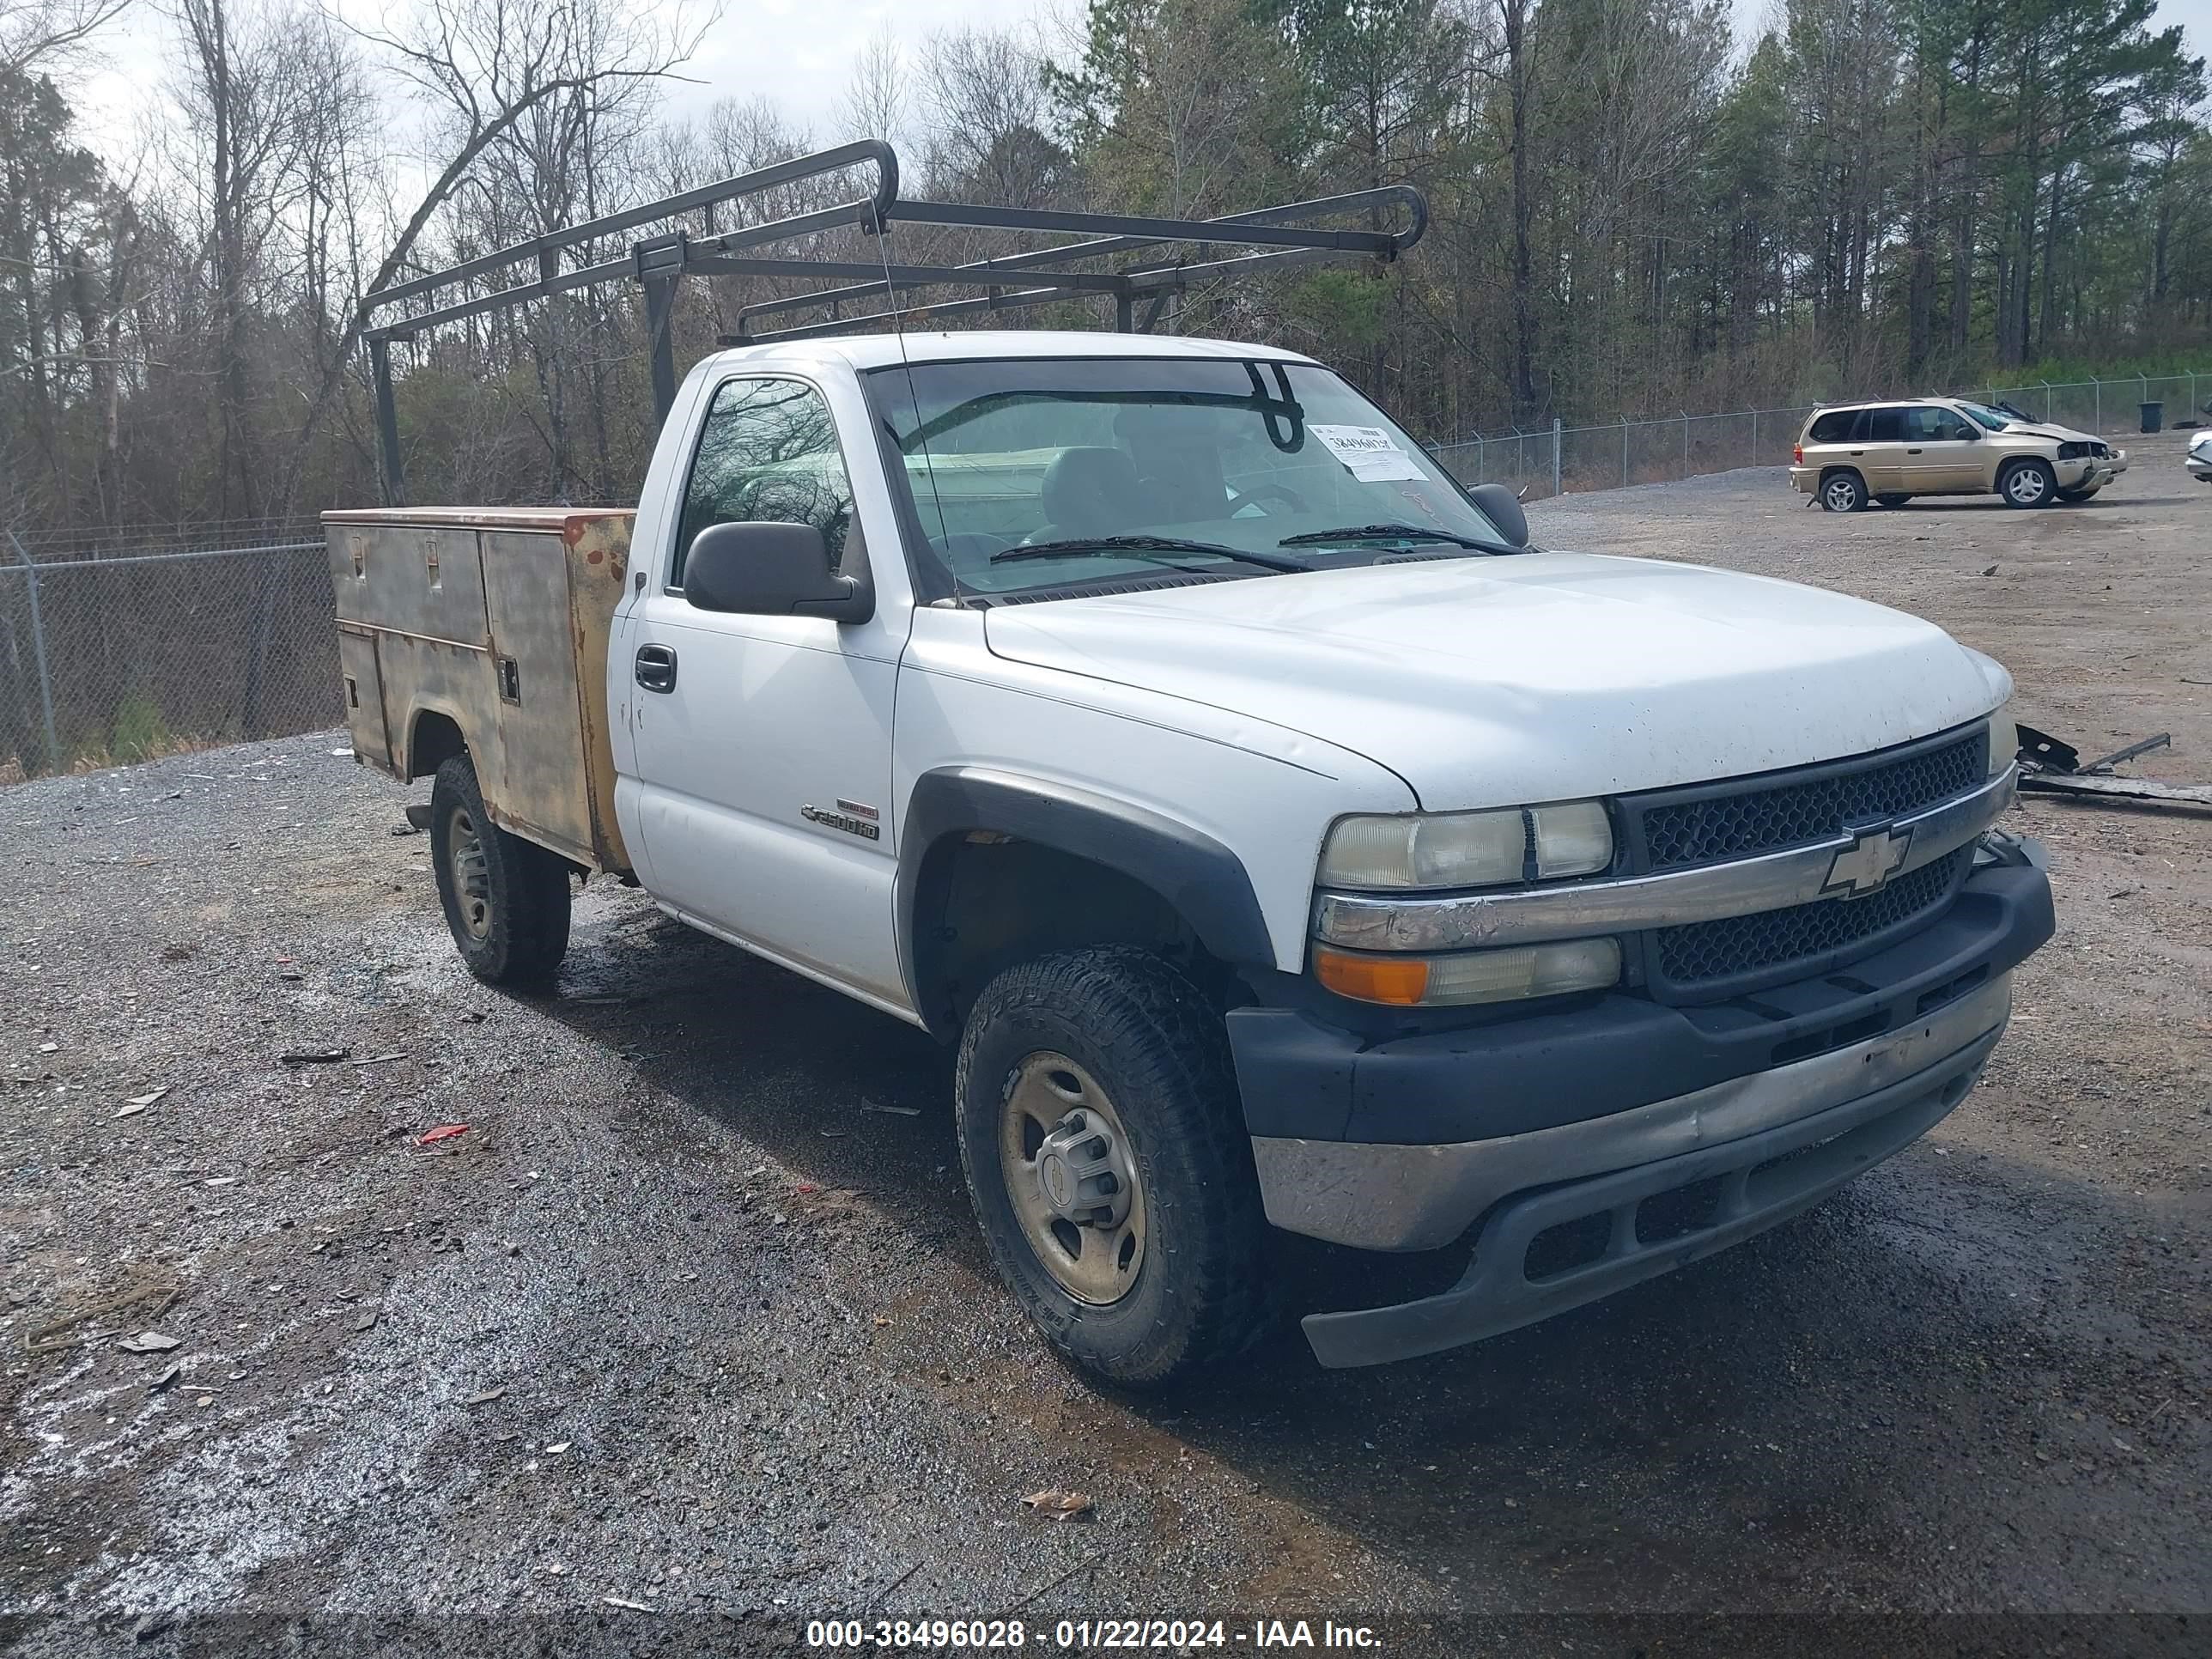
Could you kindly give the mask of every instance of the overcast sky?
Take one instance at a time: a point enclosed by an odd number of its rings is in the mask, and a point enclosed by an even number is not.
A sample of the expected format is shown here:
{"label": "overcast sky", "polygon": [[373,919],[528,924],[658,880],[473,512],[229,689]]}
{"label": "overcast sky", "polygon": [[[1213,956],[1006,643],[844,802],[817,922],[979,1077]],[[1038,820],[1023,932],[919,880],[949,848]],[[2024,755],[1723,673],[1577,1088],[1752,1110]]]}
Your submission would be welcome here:
{"label": "overcast sky", "polygon": [[[719,97],[767,95],[825,143],[835,139],[837,113],[856,54],[888,19],[898,40],[910,45],[944,27],[1047,24],[1056,13],[1076,10],[1082,0],[729,0],[726,15],[684,72],[696,83],[672,87],[669,101],[678,109],[702,109]],[[102,44],[107,64],[78,94],[86,137],[103,153],[118,159],[129,152],[135,112],[162,80],[173,44],[172,25],[157,13],[155,0],[138,0]],[[2158,26],[2184,25],[2197,52],[2212,53],[2212,0],[2159,0]],[[1739,38],[1750,39],[1770,11],[1779,13],[1778,0],[1734,0]],[[339,0],[344,9],[370,19],[385,9],[379,0]]]}

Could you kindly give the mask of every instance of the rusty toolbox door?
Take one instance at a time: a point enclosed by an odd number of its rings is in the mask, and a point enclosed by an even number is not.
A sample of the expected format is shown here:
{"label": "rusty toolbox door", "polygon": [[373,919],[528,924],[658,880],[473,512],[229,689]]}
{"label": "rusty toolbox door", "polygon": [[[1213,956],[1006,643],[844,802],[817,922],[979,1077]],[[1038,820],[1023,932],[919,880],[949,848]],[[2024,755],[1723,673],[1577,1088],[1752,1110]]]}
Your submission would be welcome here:
{"label": "rusty toolbox door", "polygon": [[576,653],[570,623],[567,548],[557,529],[550,532],[487,529],[475,532],[481,537],[483,579],[491,621],[492,656],[496,686],[495,742],[477,761],[487,806],[501,825],[586,864],[596,864]]}

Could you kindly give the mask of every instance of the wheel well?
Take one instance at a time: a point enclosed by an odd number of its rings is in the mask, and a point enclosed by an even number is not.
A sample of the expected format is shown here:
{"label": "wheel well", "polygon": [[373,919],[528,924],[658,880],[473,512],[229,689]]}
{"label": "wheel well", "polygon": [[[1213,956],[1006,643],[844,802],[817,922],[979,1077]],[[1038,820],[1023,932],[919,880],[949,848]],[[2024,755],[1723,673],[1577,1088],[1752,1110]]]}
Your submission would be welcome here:
{"label": "wheel well", "polygon": [[1837,474],[1848,474],[1858,477],[1863,488],[1864,479],[1862,471],[1855,466],[1839,464],[1832,464],[1823,468],[1820,477],[1820,482],[1824,483]]}
{"label": "wheel well", "polygon": [[435,711],[418,711],[409,736],[406,758],[409,781],[434,774],[446,760],[467,752],[467,744],[459,724],[449,715]]}
{"label": "wheel well", "polygon": [[1108,944],[1133,945],[1157,951],[1182,964],[1201,986],[1218,994],[1227,973],[1200,945],[1191,926],[1162,895],[1127,873],[1045,845],[988,831],[948,834],[930,848],[922,865],[913,914],[913,971],[918,1010],[939,1036],[957,1034],[983,986],[1008,966],[1055,951]]}

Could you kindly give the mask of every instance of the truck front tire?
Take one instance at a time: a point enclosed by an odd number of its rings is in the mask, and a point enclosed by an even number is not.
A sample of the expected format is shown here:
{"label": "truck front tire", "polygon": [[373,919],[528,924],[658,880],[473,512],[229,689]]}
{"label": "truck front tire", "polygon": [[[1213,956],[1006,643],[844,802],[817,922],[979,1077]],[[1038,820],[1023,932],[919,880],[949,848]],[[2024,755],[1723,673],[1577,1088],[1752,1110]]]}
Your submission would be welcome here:
{"label": "truck front tire", "polygon": [[445,760],[434,775],[430,813],[432,862],[442,910],[464,963],[473,975],[487,983],[508,986],[540,985],[551,981],[566,951],[570,924],[569,867],[556,854],[499,829],[488,816],[471,757],[465,754]]}
{"label": "truck front tire", "polygon": [[1006,969],[987,986],[967,1019],[955,1076],[963,1170],[996,1269],[1054,1348],[1085,1371],[1126,1388],[1162,1388],[1244,1350],[1267,1328],[1270,1304],[1264,1218],[1221,1018],[1189,980],[1163,957],[1133,947],[1099,947],[1048,956]]}

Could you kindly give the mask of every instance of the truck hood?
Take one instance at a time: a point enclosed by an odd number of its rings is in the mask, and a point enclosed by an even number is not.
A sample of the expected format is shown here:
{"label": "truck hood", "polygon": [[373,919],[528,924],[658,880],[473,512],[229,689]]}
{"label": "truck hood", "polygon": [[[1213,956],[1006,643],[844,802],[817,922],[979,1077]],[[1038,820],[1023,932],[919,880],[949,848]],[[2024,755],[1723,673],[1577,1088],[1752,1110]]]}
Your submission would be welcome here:
{"label": "truck hood", "polygon": [[1515,804],[1657,787],[1838,758],[1926,735],[1986,714],[2009,692],[2004,671],[1923,620],[1865,601],[1782,581],[1687,565],[1612,556],[1538,553],[1355,568],[994,608],[984,613],[988,649],[1003,659],[1166,694],[1287,728],[1362,755],[1398,773],[1431,811]]}

